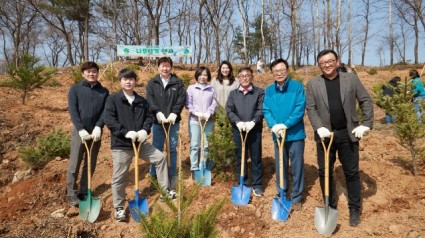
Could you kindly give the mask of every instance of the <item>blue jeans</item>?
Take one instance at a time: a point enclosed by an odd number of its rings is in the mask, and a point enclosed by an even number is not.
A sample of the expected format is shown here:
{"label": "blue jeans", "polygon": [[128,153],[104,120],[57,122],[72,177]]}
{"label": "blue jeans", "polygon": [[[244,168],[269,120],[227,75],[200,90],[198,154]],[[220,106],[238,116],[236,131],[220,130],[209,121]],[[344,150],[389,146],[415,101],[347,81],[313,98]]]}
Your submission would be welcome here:
{"label": "blue jeans", "polygon": [[[305,140],[299,140],[297,141],[285,141],[284,148],[284,156],[283,160],[284,170],[284,190],[286,195],[289,185],[289,174],[288,170],[289,164],[289,158],[291,163],[293,182],[292,186],[291,199],[293,203],[301,203],[302,198],[302,194],[304,187],[304,154]],[[279,148],[276,142],[274,144],[275,157],[276,179],[276,185],[279,190],[279,172]]]}
{"label": "blue jeans", "polygon": [[[176,150],[178,142],[178,134],[180,126],[179,123],[175,123],[174,125],[166,123],[164,128],[168,129],[169,124],[171,126],[169,134],[170,148],[170,165],[168,165],[169,169],[169,173],[170,178],[177,175],[176,160],[177,162],[177,150]],[[162,152],[164,147],[165,133],[163,129],[161,124],[153,124],[152,129],[152,145],[156,148]],[[151,163],[150,170],[150,175],[156,177],[156,174],[155,165]]]}
{"label": "blue jeans", "polygon": [[425,96],[420,96],[415,98],[414,97],[413,103],[414,101],[414,108],[416,112],[417,116],[418,123],[419,122],[423,121],[422,120],[422,116],[423,110],[421,107],[421,103],[425,101]]}
{"label": "blue jeans", "polygon": [[[199,162],[198,160],[199,154],[198,152],[200,148],[201,132],[199,122],[195,120],[190,120],[189,122],[189,126],[190,148],[190,154],[191,170],[199,170]],[[204,142],[203,155],[205,160],[207,159],[208,151],[208,143],[207,138],[212,132],[214,128],[214,122],[213,120],[209,120],[205,125],[204,134]],[[201,154],[202,152],[202,147],[201,149]]]}
{"label": "blue jeans", "polygon": [[386,125],[387,124],[392,124],[393,122],[392,116],[390,114],[386,113],[385,116]]}
{"label": "blue jeans", "polygon": [[[252,185],[254,189],[258,188],[262,189],[262,184],[261,180],[262,176],[262,128],[258,127],[254,127],[249,133],[246,140],[245,151],[245,157],[244,180],[244,185],[249,186],[249,180],[247,174],[248,169],[247,165],[247,161],[248,153],[249,152],[251,156],[252,180]],[[242,143],[239,131],[236,127],[232,127],[232,131],[234,142],[237,148],[236,151],[236,172],[238,183],[240,178],[241,166]],[[243,136],[246,134],[243,132]]]}

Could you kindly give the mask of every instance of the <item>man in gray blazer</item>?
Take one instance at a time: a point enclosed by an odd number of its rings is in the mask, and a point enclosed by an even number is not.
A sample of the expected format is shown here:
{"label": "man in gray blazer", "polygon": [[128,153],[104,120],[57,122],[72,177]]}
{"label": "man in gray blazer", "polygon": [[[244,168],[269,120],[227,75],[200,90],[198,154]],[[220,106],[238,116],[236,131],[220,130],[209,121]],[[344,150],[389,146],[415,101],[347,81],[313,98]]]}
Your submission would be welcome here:
{"label": "man in gray blazer", "polygon": [[[332,131],[334,134],[334,141],[330,150],[329,173],[330,188],[329,192],[330,206],[336,208],[337,205],[335,195],[336,191],[333,179],[333,170],[336,159],[336,152],[341,163],[345,177],[348,196],[348,205],[350,213],[350,217],[349,222],[350,226],[357,226],[360,222],[361,196],[361,186],[359,172],[359,141],[365,133],[372,128],[374,115],[373,110],[372,101],[368,93],[356,75],[349,73],[337,72],[337,67],[339,64],[338,56],[336,52],[332,50],[322,50],[317,57],[317,61],[322,75],[311,79],[307,84],[307,96],[306,107],[309,119],[315,132],[315,139],[317,143],[317,157],[322,194],[324,194],[324,152],[321,142],[323,138],[327,144]],[[362,120],[361,125],[356,109],[356,102],[358,102],[362,113]]]}

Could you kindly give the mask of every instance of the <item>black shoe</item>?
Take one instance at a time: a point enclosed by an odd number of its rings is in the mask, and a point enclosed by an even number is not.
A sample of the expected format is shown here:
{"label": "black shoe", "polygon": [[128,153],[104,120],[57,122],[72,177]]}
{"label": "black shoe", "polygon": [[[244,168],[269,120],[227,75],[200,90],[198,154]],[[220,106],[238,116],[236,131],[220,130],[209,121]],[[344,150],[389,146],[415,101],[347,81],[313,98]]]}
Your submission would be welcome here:
{"label": "black shoe", "polygon": [[152,193],[156,191],[157,189],[153,181],[157,182],[157,177],[152,177],[153,182],[152,180],[150,183],[149,188],[149,192]]}
{"label": "black shoe", "polygon": [[359,225],[360,223],[360,213],[359,209],[352,208],[351,210],[350,208],[349,215],[349,222],[350,226],[355,227]]}
{"label": "black shoe", "polygon": [[79,200],[83,200],[83,201],[87,199],[87,194],[78,194],[77,196]]}

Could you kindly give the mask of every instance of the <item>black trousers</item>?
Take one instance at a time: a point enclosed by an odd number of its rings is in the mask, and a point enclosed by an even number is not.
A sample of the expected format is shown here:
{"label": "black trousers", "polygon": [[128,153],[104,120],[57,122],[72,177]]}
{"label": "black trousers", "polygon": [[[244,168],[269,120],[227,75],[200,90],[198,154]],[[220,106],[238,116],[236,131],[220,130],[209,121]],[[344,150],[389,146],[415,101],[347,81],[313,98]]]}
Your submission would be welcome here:
{"label": "black trousers", "polygon": [[[361,186],[359,172],[359,142],[351,142],[347,129],[338,131],[334,131],[334,140],[330,149],[329,168],[329,180],[330,184],[329,189],[329,205],[335,208],[337,207],[336,196],[336,191],[333,173],[334,171],[334,166],[336,159],[336,153],[338,153],[338,157],[341,163],[345,177],[346,186],[348,195],[348,205],[349,209],[360,209],[361,205]],[[322,192],[324,197],[325,168],[324,164],[325,160],[323,147],[320,141],[317,144],[317,160],[319,168],[318,170]],[[329,139],[325,139],[326,146],[329,146]]]}
{"label": "black trousers", "polygon": [[[250,131],[246,140],[245,151],[245,157],[244,180],[244,185],[249,186],[249,180],[247,174],[248,169],[247,164],[248,152],[250,153],[251,159],[252,183],[253,188],[262,188],[261,177],[262,179],[262,128],[256,126]],[[233,136],[234,141],[236,146],[236,169],[237,181],[239,181],[240,176],[242,147],[242,143],[239,131],[235,126],[232,130]],[[243,136],[245,135],[245,132],[242,132]]]}

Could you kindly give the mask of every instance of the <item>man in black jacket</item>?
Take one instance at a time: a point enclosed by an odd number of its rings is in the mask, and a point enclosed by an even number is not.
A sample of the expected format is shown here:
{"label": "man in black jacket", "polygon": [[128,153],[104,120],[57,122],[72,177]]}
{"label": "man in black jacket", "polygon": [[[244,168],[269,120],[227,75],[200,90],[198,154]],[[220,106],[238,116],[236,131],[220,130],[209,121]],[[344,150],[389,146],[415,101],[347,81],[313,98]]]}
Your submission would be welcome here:
{"label": "man in black jacket", "polygon": [[158,183],[163,189],[168,189],[168,176],[167,163],[163,153],[146,141],[147,136],[150,132],[153,121],[153,116],[149,109],[148,101],[133,91],[136,84],[137,76],[133,70],[128,69],[124,69],[119,72],[119,79],[123,90],[113,94],[108,98],[105,108],[105,122],[111,133],[111,146],[113,161],[112,192],[113,198],[113,205],[116,210],[115,219],[119,221],[126,221],[125,208],[125,185],[129,168],[134,155],[134,151],[132,145],[132,141],[142,143],[139,156],[154,165],[158,174]]}
{"label": "man in black jacket", "polygon": [[[395,92],[399,93],[398,86],[398,82],[402,81],[401,80],[401,78],[397,76],[395,77],[393,77],[388,83],[383,85],[382,88],[383,92],[383,96],[386,96],[393,97],[394,93]],[[386,124],[390,124],[394,122],[390,113],[387,110],[385,120],[386,120]]]}
{"label": "man in black jacket", "polygon": [[[181,119],[180,113],[185,105],[186,95],[186,91],[183,82],[174,74],[172,74],[172,69],[173,61],[168,57],[163,57],[158,60],[158,68],[159,74],[153,78],[149,80],[146,89],[147,98],[151,111],[155,116],[154,124],[152,128],[152,144],[162,152],[165,139],[165,133],[163,129],[162,124],[167,128],[170,127],[169,139],[170,143],[170,169],[169,173],[170,185],[169,189],[173,192],[174,190],[177,177],[177,170],[176,166],[177,154],[176,148],[178,143],[178,139],[179,123]],[[156,175],[155,166],[151,165],[150,173],[154,178]]]}
{"label": "man in black jacket", "polygon": [[[82,143],[85,141],[90,145],[94,142],[91,157],[91,175],[95,170],[97,158],[101,143],[101,134],[104,124],[103,111],[106,100],[109,95],[109,91],[98,82],[99,66],[93,62],[84,62],[81,67],[83,80],[79,83],[72,86],[69,91],[68,100],[69,111],[74,127],[72,131],[70,158],[67,171],[67,196],[69,205],[78,207],[79,199],[85,199],[88,190],[87,177],[87,155],[85,147]],[[84,158],[84,162],[83,169],[80,181],[80,186],[78,190],[77,182],[80,165]]]}
{"label": "man in black jacket", "polygon": [[[262,138],[263,112],[262,112],[264,96],[265,94],[263,89],[256,87],[252,84],[253,78],[253,72],[251,68],[247,67],[241,67],[238,72],[238,77],[240,85],[238,88],[230,92],[226,105],[226,112],[228,117],[232,123],[232,128],[233,138],[237,148],[236,151],[236,170],[237,178],[241,177],[240,176],[242,143],[239,132],[245,133],[249,133],[246,142],[245,165],[246,163],[248,151],[250,153],[251,157],[253,184],[253,194],[256,196],[263,196],[261,179],[262,175]],[[247,168],[244,171],[244,184],[249,186],[249,180],[247,176]]]}

